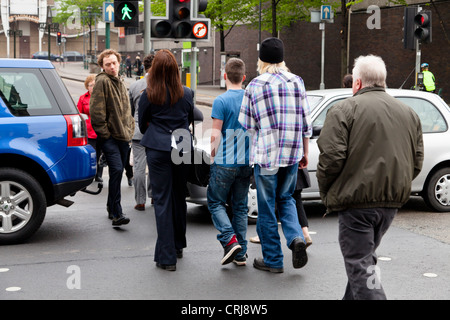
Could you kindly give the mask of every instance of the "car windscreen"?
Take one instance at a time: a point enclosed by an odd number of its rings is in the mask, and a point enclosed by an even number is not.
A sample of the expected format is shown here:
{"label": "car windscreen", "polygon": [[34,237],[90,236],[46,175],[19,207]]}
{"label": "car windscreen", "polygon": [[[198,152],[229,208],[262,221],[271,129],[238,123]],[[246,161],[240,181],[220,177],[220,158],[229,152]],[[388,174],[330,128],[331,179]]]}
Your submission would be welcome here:
{"label": "car windscreen", "polygon": [[14,116],[29,116],[52,115],[57,115],[61,114],[59,107],[48,85],[39,69],[17,68],[0,68],[0,95],[3,101]]}
{"label": "car windscreen", "polygon": [[325,96],[313,95],[307,95],[307,99],[310,107],[311,112],[312,111],[317,107],[324,97]]}

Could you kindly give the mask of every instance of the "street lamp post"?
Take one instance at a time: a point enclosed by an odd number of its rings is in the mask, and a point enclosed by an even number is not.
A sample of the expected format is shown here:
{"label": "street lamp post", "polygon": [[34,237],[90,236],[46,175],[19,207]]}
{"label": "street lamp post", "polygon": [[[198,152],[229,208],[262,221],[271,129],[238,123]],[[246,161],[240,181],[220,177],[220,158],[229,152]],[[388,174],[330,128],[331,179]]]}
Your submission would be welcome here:
{"label": "street lamp post", "polygon": [[96,31],[95,34],[96,37],[97,38],[97,17],[101,14],[95,10],[101,11],[102,8],[100,7],[96,9],[90,6],[89,6],[85,8],[87,9],[87,15],[83,15],[84,21],[88,23],[89,29],[89,51],[88,49],[89,62],[93,62],[96,54],[97,44],[97,39],[96,39],[95,40],[95,50],[92,49],[92,31],[93,17],[94,19],[94,26]]}
{"label": "street lamp post", "polygon": [[47,28],[48,38],[48,60],[51,60],[51,31],[55,32],[59,30],[59,23],[52,23],[52,16],[51,7],[47,5],[47,21],[44,23],[39,23],[39,28],[42,32],[43,31]]}
{"label": "street lamp post", "polygon": [[22,37],[23,33],[22,30],[16,30],[16,19],[14,16],[14,25],[13,29],[8,29],[8,36],[13,36],[14,56],[15,59],[16,57],[16,36]]}

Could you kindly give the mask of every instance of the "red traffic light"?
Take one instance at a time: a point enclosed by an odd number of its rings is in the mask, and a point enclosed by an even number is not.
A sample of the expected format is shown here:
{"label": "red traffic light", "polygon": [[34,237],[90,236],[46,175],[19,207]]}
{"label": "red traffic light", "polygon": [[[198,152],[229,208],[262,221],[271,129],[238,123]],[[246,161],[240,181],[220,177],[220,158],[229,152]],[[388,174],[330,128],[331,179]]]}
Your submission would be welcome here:
{"label": "red traffic light", "polygon": [[417,39],[423,43],[428,43],[432,41],[432,37],[431,32],[432,32],[431,19],[431,11],[427,10],[424,10],[414,16],[414,22],[417,26],[417,28],[414,32],[414,35]]}
{"label": "red traffic light", "polygon": [[429,25],[430,21],[430,19],[426,13],[420,13],[416,15],[414,20],[416,24],[417,24],[422,27],[425,27]]}

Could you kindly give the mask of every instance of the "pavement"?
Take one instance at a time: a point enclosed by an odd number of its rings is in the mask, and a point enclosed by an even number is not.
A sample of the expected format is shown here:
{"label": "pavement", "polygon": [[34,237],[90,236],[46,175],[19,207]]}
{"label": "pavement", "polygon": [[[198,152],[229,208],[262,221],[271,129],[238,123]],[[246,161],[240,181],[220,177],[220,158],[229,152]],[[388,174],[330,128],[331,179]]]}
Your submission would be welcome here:
{"label": "pavement", "polygon": [[[91,73],[89,69],[85,69],[83,62],[54,62],[53,64],[61,78],[84,82],[87,76]],[[196,89],[196,105],[202,105],[212,107],[213,100],[219,95],[225,92],[225,89],[221,89],[220,86],[208,85],[199,85]],[[139,80],[135,77],[129,78],[123,78],[127,88],[133,83]]]}

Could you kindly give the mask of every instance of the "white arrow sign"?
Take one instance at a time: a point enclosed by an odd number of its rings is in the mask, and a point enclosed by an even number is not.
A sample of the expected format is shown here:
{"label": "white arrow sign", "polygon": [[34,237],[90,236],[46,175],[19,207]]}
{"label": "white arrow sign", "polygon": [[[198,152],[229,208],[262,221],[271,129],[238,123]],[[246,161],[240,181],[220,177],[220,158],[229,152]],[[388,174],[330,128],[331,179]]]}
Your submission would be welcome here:
{"label": "white arrow sign", "polygon": [[114,4],[110,2],[105,2],[102,4],[104,4],[103,8],[104,8],[103,14],[104,22],[105,22],[109,23],[114,22]]}
{"label": "white arrow sign", "polygon": [[321,8],[321,20],[328,20],[332,19],[332,13],[331,6],[329,5],[322,5]]}

